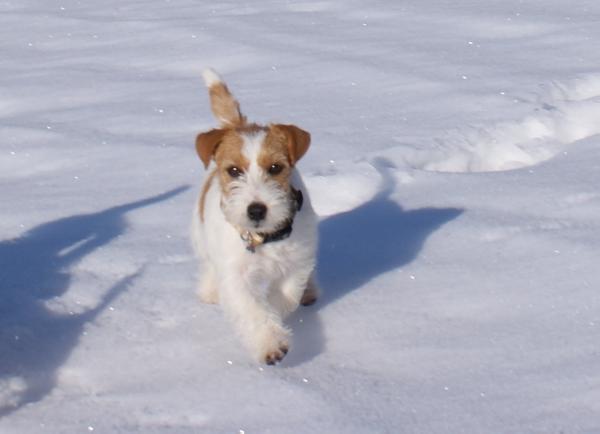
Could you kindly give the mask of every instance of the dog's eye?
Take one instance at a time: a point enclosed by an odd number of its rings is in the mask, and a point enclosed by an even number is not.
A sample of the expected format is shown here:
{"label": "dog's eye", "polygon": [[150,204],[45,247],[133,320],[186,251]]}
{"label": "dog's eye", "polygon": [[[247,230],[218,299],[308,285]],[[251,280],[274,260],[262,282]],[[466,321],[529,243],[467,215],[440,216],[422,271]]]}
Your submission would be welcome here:
{"label": "dog's eye", "polygon": [[233,178],[237,178],[243,174],[243,171],[239,168],[235,166],[234,166],[227,168],[227,173]]}
{"label": "dog's eye", "polygon": [[282,172],[283,168],[283,166],[277,163],[273,163],[268,169],[268,173],[271,175],[276,175]]}

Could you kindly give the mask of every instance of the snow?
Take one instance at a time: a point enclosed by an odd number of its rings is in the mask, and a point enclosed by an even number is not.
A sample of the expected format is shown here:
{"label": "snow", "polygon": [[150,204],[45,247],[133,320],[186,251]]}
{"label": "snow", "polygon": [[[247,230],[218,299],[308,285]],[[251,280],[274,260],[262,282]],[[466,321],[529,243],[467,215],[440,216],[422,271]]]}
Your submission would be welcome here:
{"label": "snow", "polygon": [[[0,433],[365,433],[600,432],[600,307],[598,255],[600,244],[600,37],[598,1],[551,0],[486,2],[437,0],[390,1],[202,2],[175,0],[82,2],[78,1],[2,0],[0,35],[0,189],[3,201],[0,230]],[[200,304],[195,294],[196,266],[188,241],[189,218],[204,171],[192,144],[197,133],[215,126],[201,72],[209,66],[220,72],[251,121],[295,123],[312,133],[313,145],[299,165],[320,218],[319,276],[325,295],[315,306],[300,309],[288,322],[294,331],[294,347],[278,367],[256,366],[240,345],[217,307]]]}

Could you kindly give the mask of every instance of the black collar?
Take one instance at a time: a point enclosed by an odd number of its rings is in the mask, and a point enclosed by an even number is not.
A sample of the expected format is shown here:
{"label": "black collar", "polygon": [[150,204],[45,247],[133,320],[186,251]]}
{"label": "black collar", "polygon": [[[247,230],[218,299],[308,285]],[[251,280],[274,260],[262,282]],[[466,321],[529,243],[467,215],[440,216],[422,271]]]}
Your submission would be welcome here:
{"label": "black collar", "polygon": [[291,217],[286,220],[282,226],[282,227],[273,232],[261,232],[253,233],[249,231],[242,232],[240,236],[246,245],[246,249],[254,254],[257,246],[286,239],[292,234],[292,227],[295,215],[302,208],[303,202],[303,196],[302,192],[291,187],[292,205],[293,209],[292,210]]}

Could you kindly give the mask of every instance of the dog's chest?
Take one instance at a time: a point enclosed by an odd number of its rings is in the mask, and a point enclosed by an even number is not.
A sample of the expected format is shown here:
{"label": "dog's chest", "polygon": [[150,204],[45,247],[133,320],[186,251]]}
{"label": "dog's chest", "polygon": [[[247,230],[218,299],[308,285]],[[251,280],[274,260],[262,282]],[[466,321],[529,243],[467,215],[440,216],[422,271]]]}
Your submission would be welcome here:
{"label": "dog's chest", "polygon": [[243,247],[238,256],[242,272],[251,274],[255,277],[260,277],[266,280],[274,280],[284,276],[289,273],[303,256],[301,251],[295,247],[293,242],[289,240],[283,240],[259,246],[252,252]]}

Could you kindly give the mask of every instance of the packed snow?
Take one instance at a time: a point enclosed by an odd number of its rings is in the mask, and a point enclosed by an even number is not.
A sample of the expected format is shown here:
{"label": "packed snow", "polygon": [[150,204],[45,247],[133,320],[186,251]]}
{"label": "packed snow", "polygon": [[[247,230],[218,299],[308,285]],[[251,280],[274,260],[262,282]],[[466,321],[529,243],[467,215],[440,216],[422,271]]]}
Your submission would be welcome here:
{"label": "packed snow", "polygon": [[[191,0],[104,0],[0,0],[0,189],[2,196],[0,235],[0,434],[76,433],[600,433],[600,65],[600,3],[594,0],[470,1],[432,0],[388,1],[198,2]],[[295,123],[313,134],[312,148],[299,164],[320,221],[319,278],[324,294],[314,306],[299,309],[287,322],[294,332],[293,348],[277,367],[257,365],[242,347],[217,306],[200,304],[196,294],[197,268],[188,237],[192,209],[205,172],[193,149],[195,134],[215,126],[200,72],[210,65],[221,73],[251,121]]]}

